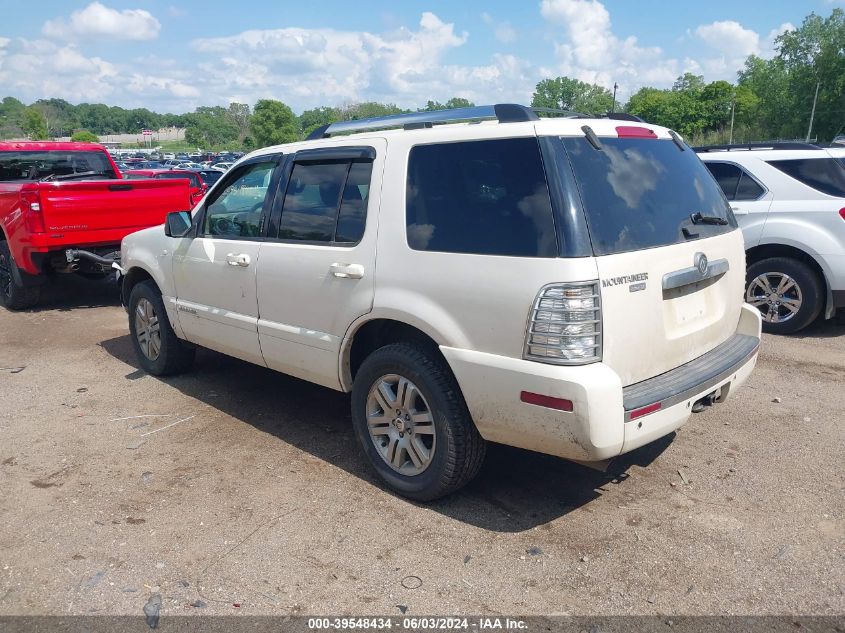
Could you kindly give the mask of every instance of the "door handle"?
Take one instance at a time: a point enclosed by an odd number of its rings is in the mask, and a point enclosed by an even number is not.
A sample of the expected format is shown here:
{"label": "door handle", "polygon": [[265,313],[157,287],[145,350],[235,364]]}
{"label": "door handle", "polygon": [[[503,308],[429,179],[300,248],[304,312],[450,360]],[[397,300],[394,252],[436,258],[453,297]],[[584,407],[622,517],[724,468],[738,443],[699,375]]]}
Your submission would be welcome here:
{"label": "door handle", "polygon": [[738,215],[747,215],[748,211],[735,206],[731,206],[731,210],[732,210],[735,216]]}
{"label": "door handle", "polygon": [[249,255],[245,254],[238,254],[228,253],[227,256],[227,263],[232,266],[246,267],[250,265],[251,259]]}
{"label": "door handle", "polygon": [[333,263],[330,267],[331,274],[338,278],[351,279],[359,279],[363,277],[364,273],[364,269],[363,265],[357,264],[353,264]]}

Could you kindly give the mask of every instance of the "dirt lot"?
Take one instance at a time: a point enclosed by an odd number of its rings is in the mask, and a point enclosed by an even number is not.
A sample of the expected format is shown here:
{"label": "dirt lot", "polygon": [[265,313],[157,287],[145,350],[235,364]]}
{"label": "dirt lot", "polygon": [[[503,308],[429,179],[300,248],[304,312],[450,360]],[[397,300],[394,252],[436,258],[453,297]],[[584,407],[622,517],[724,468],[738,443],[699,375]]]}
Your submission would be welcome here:
{"label": "dirt lot", "polygon": [[492,446],[481,475],[465,492],[424,507],[382,491],[357,449],[348,415],[348,397],[210,352],[200,352],[192,374],[162,381],[138,371],[127,333],[126,317],[110,286],[80,282],[52,291],[39,310],[16,314],[0,311],[0,404],[0,614],[139,614],[152,592],[162,594],[162,613],[336,614],[412,614],[669,614],[845,614],[845,319],[817,325],[799,337],[765,337],[761,360],[751,382],[727,403],[696,416],[672,438],[619,460],[610,476],[542,455]]}

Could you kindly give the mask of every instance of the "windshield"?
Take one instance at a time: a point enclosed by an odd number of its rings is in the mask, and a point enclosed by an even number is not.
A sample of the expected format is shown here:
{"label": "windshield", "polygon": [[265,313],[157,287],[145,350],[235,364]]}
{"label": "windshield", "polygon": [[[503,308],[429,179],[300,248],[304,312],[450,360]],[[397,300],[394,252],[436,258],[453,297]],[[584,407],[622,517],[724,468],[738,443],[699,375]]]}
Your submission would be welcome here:
{"label": "windshield", "polygon": [[108,178],[118,178],[111,164],[104,153],[96,151],[2,151],[0,155],[0,181],[39,180],[49,176],[58,178],[92,172],[89,177]]}
{"label": "windshield", "polygon": [[570,159],[583,202],[595,255],[605,255],[669,245],[728,232],[737,226],[724,195],[694,152],[688,149],[682,152],[673,141],[637,138],[600,138],[601,149],[594,148],[585,137],[562,138]]}
{"label": "windshield", "polygon": [[188,179],[191,183],[191,187],[200,187],[200,179],[195,173],[179,172],[170,172],[166,173],[157,174],[156,178],[163,179]]}

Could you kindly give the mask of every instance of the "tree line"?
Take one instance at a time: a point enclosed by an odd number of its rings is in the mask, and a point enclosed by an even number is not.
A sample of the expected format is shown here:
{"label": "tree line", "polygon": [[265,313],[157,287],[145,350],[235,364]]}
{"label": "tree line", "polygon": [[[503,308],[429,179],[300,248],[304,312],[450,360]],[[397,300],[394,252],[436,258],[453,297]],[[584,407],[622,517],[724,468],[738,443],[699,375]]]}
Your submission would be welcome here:
{"label": "tree line", "polygon": [[[722,80],[706,83],[702,77],[688,72],[677,79],[670,89],[643,87],[632,94],[626,103],[620,105],[606,87],[566,77],[544,79],[537,84],[532,100],[533,107],[562,109],[596,115],[615,110],[637,115],[648,122],[676,129],[692,144],[702,143],[803,138],[808,135],[820,141],[828,141],[845,130],[845,11],[836,7],[827,18],[811,13],[796,30],[786,32],[775,40],[776,54],[770,59],[749,55],[734,84]],[[233,102],[227,107],[206,105],[186,114],[160,114],[144,108],[128,109],[102,104],[71,104],[61,99],[41,99],[28,106],[13,97],[5,97],[0,104],[0,139],[24,135],[34,139],[73,135],[78,140],[94,140],[99,135],[139,133],[141,129],[184,128],[187,143],[207,149],[250,149],[302,139],[316,128],[332,122],[376,117],[407,112],[394,104],[369,102],[317,107],[296,115],[284,102],[272,99],[261,99],[253,106]],[[454,97],[444,102],[429,101],[417,111],[473,106],[466,98]]]}

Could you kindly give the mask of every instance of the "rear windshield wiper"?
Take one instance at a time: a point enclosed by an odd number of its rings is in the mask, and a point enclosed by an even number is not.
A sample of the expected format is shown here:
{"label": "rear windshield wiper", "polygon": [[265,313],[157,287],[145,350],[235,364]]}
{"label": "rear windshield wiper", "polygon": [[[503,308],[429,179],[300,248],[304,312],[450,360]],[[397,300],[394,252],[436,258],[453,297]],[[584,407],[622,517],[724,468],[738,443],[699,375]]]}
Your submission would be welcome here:
{"label": "rear windshield wiper", "polygon": [[699,212],[695,212],[690,215],[691,222],[695,225],[727,225],[729,224],[728,220],[722,217],[716,216],[704,215]]}

